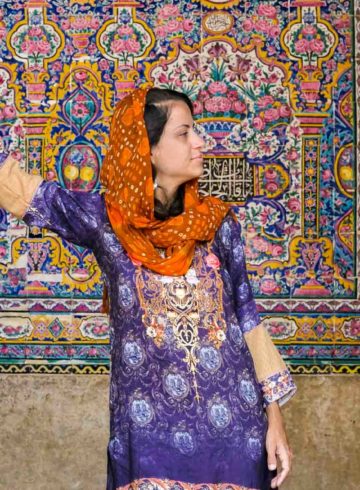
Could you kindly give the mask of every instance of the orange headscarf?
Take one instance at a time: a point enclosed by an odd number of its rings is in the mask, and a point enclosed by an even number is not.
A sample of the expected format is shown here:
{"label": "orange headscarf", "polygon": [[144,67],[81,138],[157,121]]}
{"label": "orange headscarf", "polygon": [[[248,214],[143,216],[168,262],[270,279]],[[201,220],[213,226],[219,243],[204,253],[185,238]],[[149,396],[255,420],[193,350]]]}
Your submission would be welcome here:
{"label": "orange headscarf", "polygon": [[[132,260],[138,261],[148,268],[161,274],[178,276],[185,274],[190,266],[193,258],[196,241],[206,241],[212,239],[230,207],[217,198],[207,197],[203,199],[199,198],[197,178],[185,184],[183,213],[175,217],[171,217],[163,221],[154,218],[154,191],[150,153],[150,147],[144,119],[144,110],[147,90],[136,89],[117,104],[113,117],[110,134],[110,144],[101,173],[101,180],[106,190],[105,199],[109,220],[116,235]],[[160,255],[156,248],[165,249],[165,258]]]}

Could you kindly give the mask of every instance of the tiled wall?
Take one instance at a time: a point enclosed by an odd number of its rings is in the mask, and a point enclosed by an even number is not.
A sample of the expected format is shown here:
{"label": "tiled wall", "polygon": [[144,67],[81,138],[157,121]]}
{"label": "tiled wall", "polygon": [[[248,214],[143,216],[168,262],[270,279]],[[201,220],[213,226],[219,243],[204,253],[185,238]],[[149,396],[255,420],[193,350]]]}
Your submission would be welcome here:
{"label": "tiled wall", "polygon": [[[250,277],[260,310],[272,336],[295,373],[354,373],[358,368],[360,320],[357,281],[356,239],[357,207],[354,114],[355,65],[354,5],[342,0],[325,2],[313,0],[257,2],[231,1],[58,1],[0,1],[0,130],[5,147],[12,150],[29,172],[39,174],[68,188],[92,192],[99,190],[99,171],[108,140],[108,127],[114,103],[135,86],[152,84],[183,90],[193,98],[198,129],[206,138],[207,149],[206,168],[200,188],[232,202],[243,224]],[[0,363],[2,372],[103,372],[109,368],[108,323],[100,313],[102,289],[100,272],[92,254],[60,239],[50,232],[28,227],[0,210]]]}
{"label": "tiled wall", "polygon": [[[243,224],[249,271],[260,311],[278,347],[297,376],[299,394],[284,410],[296,458],[294,475],[285,488],[293,490],[354,490],[359,479],[354,448],[359,432],[355,419],[360,324],[358,283],[357,222],[359,210],[356,155],[357,45],[360,38],[360,9],[353,2],[338,0],[253,1],[235,0],[142,1],[0,0],[0,139],[27,170],[71,189],[98,192],[99,170],[107,147],[109,122],[114,104],[135,86],[152,84],[186,91],[195,102],[197,129],[206,137],[207,155],[202,189],[232,202]],[[100,272],[91,253],[67,243],[48,231],[31,228],[0,210],[0,347],[2,446],[0,453],[0,489],[101,489],[104,485],[107,426],[107,377],[94,374],[108,372],[109,353],[107,320],[100,312],[102,289]]]}

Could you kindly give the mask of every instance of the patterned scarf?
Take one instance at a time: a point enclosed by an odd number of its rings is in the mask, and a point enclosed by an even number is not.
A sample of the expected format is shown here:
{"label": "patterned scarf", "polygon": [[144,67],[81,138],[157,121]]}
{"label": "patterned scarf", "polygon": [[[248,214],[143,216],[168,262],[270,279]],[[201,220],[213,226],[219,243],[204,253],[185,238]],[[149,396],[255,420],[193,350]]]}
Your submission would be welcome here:
{"label": "patterned scarf", "polygon": [[[180,215],[162,221],[154,218],[154,189],[150,156],[150,147],[144,119],[144,110],[147,90],[136,89],[116,105],[111,126],[109,147],[101,173],[101,181],[106,189],[105,200],[109,219],[113,229],[123,247],[134,262],[139,262],[148,268],[160,274],[176,276],[185,274],[190,266],[193,258],[196,242],[211,240],[230,207],[217,198],[207,197],[199,199],[197,178],[185,183],[184,210]],[[161,255],[157,249],[165,249],[165,256]]]}

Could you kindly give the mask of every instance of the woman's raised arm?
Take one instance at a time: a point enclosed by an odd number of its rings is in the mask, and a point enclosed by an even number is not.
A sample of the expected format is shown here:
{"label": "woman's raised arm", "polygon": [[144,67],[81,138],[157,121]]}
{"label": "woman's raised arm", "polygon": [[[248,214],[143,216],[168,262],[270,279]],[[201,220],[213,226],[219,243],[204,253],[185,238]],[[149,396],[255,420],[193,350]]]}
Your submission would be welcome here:
{"label": "woman's raised arm", "polygon": [[92,249],[96,246],[96,242],[100,228],[99,224],[106,219],[106,212],[104,202],[101,196],[97,193],[77,192],[62,188],[57,182],[47,182],[37,175],[32,175],[20,169],[19,162],[9,155],[0,165],[0,206],[17,217],[22,219],[28,224],[53,231],[63,238],[78,245]]}
{"label": "woman's raised arm", "polygon": [[40,176],[28,174],[20,169],[18,160],[17,160],[10,155],[3,154],[7,158],[2,157],[3,160],[0,164],[0,206],[16,216],[16,217],[21,218],[24,216],[29,207],[33,197],[43,180]]}

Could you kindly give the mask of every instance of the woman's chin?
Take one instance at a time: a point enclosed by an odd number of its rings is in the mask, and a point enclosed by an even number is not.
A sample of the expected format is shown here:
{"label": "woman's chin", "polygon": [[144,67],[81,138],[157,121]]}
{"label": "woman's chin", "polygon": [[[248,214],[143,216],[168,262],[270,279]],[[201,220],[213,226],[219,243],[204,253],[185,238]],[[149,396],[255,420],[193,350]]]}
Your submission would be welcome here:
{"label": "woman's chin", "polygon": [[196,166],[194,165],[193,171],[194,175],[194,178],[198,178],[202,176],[204,170],[203,161],[202,159],[195,160]]}
{"label": "woman's chin", "polygon": [[191,174],[189,171],[189,174],[185,176],[184,175],[183,183],[187,182],[200,178],[203,174],[203,164],[199,162],[199,164],[193,165],[191,169]]}
{"label": "woman's chin", "polygon": [[202,174],[203,176],[203,171],[200,172],[199,170],[199,172],[195,174],[194,172],[193,176],[188,179],[189,181],[192,180],[201,178]]}

